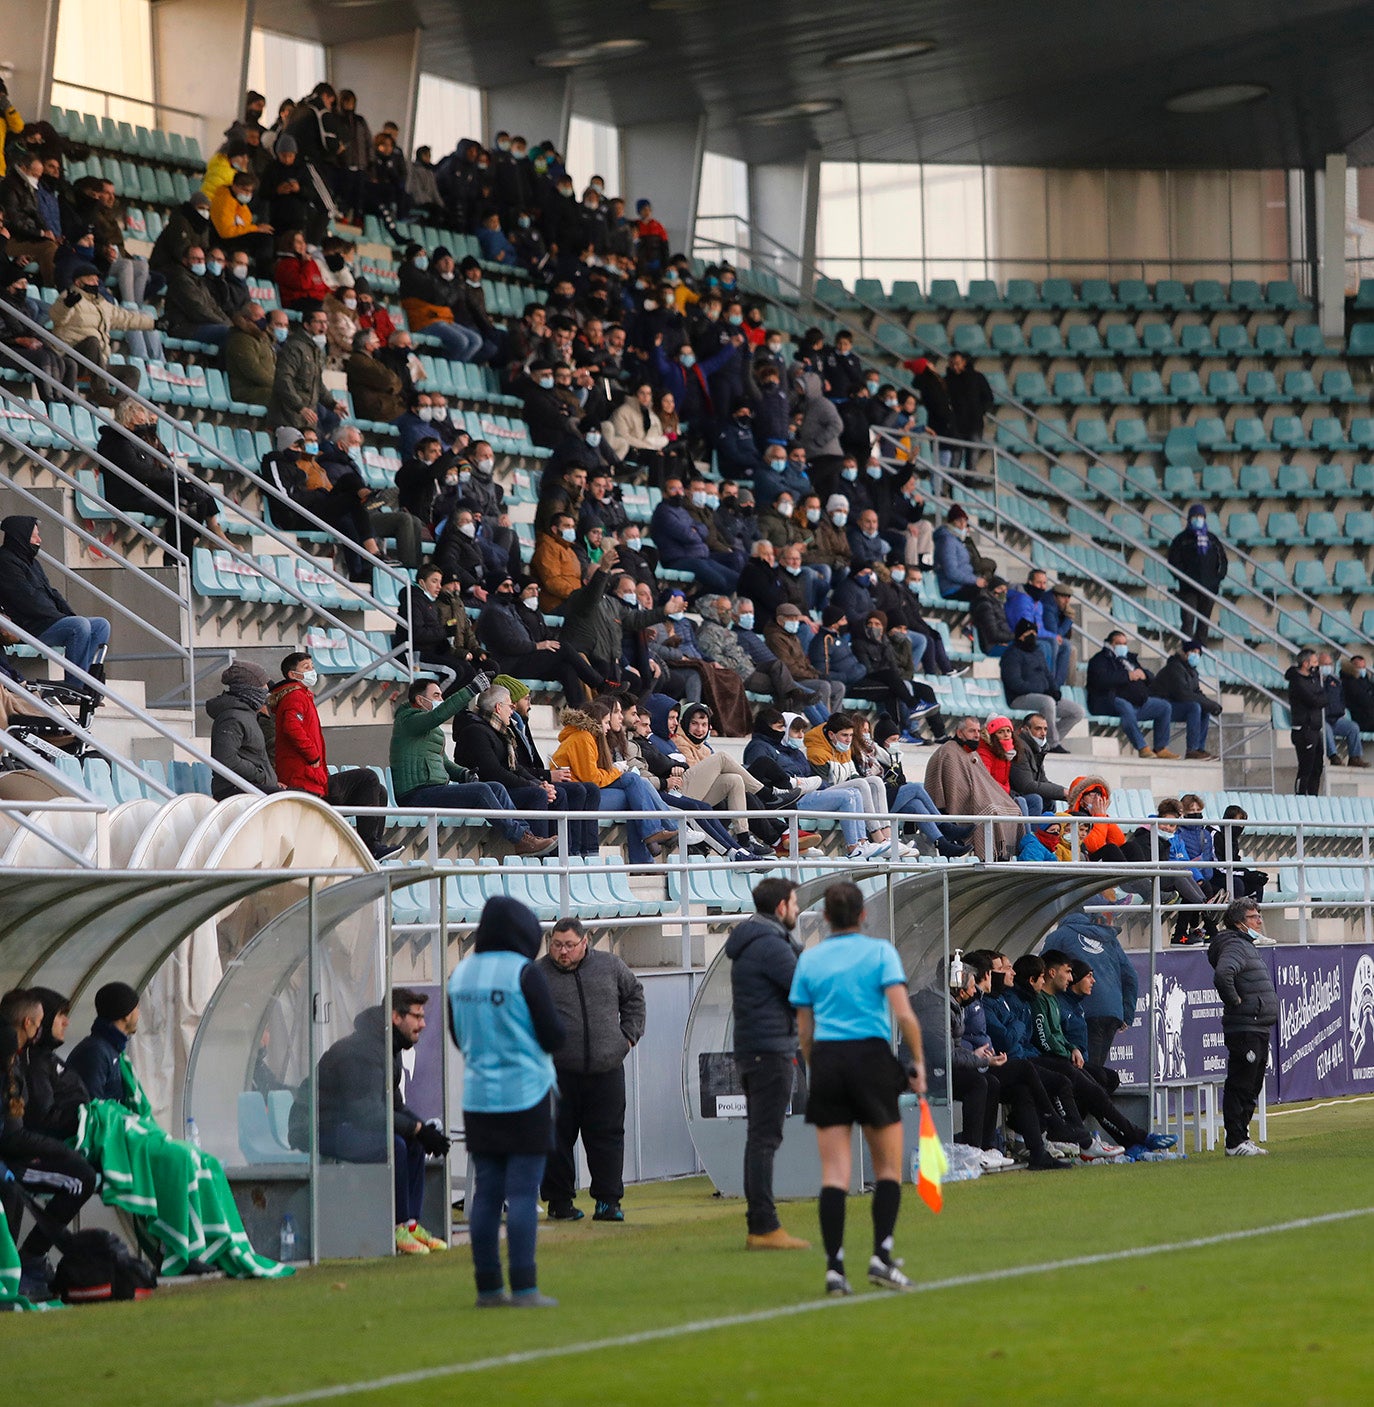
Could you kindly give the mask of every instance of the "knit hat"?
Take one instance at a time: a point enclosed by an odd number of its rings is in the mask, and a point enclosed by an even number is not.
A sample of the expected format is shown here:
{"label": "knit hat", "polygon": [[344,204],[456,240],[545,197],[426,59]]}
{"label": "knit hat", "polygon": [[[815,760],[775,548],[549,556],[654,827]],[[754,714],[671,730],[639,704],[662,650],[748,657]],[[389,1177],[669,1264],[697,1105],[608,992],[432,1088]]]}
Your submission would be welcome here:
{"label": "knit hat", "polygon": [[231,691],[237,687],[266,687],[270,682],[267,674],[259,665],[249,662],[236,662],[225,669],[221,676],[221,682]]}
{"label": "knit hat", "polygon": [[287,449],[303,439],[302,431],[293,427],[285,426],[277,428],[275,439],[275,446],[278,451]]}
{"label": "knit hat", "polygon": [[825,507],[827,512],[847,511],[849,507],[849,502],[846,496],[836,493],[832,493],[827,499]]}
{"label": "knit hat", "polygon": [[447,247],[440,245],[435,247],[431,252],[431,263],[436,263],[441,259],[447,257],[452,259],[452,253]]}
{"label": "knit hat", "polygon": [[646,199],[639,199],[636,203],[636,212],[642,215],[645,210],[651,208],[651,202]]}
{"label": "knit hat", "polygon": [[510,696],[512,703],[517,703],[529,695],[531,691],[528,686],[518,679],[506,674],[501,674],[494,677],[492,681],[493,687],[498,687],[506,689]]}
{"label": "knit hat", "polygon": [[294,153],[298,152],[298,144],[296,139],[288,134],[281,134],[275,143],[274,150],[278,155]]}
{"label": "knit hat", "polygon": [[100,987],[95,996],[95,1009],[98,1017],[109,1022],[116,1022],[125,1018],[139,1006],[139,995],[133,987],[123,982],[112,982]]}
{"label": "knit hat", "polygon": [[822,625],[828,627],[833,626],[846,617],[846,613],[843,608],[835,605],[831,605],[824,608],[822,615]]}
{"label": "knit hat", "polygon": [[1000,715],[990,718],[987,725],[987,730],[990,735],[1004,728],[1009,730],[1012,729],[1012,724],[1010,719]]}
{"label": "knit hat", "polygon": [[1186,516],[1190,521],[1195,516],[1206,516],[1206,506],[1200,502],[1188,505]]}

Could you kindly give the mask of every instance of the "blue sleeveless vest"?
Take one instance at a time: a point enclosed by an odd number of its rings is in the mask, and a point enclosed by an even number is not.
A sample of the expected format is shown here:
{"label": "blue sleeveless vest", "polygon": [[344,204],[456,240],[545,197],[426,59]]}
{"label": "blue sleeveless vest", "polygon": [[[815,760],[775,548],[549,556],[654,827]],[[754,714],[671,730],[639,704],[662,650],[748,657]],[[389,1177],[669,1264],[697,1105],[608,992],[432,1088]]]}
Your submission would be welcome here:
{"label": "blue sleeveless vest", "polygon": [[529,960],[516,952],[500,951],[474,954],[461,961],[449,980],[447,992],[453,1028],[465,1058],[463,1110],[481,1113],[514,1113],[533,1107],[555,1086],[556,1076],[552,1057],[539,1045],[519,980]]}

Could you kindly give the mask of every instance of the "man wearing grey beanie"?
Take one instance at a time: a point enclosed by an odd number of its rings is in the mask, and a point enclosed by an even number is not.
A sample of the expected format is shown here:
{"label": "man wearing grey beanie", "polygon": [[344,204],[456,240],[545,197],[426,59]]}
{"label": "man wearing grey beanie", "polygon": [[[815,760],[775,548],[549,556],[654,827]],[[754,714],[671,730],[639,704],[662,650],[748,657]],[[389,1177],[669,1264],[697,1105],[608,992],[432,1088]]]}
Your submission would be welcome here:
{"label": "man wearing grey beanie", "polygon": [[[225,692],[206,701],[206,710],[212,721],[211,754],[213,759],[265,793],[274,793],[280,788],[260,721],[266,707],[270,681],[265,671],[255,663],[239,662],[230,665],[221,676]],[[216,800],[223,800],[240,792],[229,779],[217,773],[212,778],[212,794]]]}

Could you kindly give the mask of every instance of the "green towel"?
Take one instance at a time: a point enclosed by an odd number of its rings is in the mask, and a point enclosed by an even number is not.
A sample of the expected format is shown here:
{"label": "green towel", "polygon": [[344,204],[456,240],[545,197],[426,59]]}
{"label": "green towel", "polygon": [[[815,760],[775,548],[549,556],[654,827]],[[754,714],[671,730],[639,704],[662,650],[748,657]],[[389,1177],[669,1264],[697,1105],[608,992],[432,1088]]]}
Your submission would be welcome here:
{"label": "green towel", "polygon": [[191,1260],[198,1260],[234,1277],[276,1278],[293,1274],[291,1268],[256,1253],[250,1245],[220,1161],[193,1145],[171,1138],[153,1121],[148,1101],[125,1055],[120,1058],[126,1093],[125,1102],[98,1100],[83,1106],[75,1147],[101,1168],[103,1200],[139,1219],[141,1227],[163,1248],[162,1276],[182,1274]]}
{"label": "green towel", "polygon": [[20,1303],[19,1286],[21,1267],[20,1256],[8,1226],[7,1219],[0,1214],[0,1304]]}

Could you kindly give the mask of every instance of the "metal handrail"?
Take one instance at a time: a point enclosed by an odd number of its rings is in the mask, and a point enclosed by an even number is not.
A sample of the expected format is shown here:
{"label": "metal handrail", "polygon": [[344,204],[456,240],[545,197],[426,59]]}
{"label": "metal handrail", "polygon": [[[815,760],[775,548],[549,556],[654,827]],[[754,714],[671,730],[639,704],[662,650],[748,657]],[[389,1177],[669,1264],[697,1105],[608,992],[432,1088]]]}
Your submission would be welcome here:
{"label": "metal handrail", "polygon": [[[1006,493],[1034,508],[1041,507],[1015,486],[999,481],[994,473],[992,481],[992,500],[980,499],[979,503],[992,509],[994,517],[1056,555],[1062,555],[1062,549],[1047,541],[1037,532],[1003,511],[997,501],[998,494]],[[1134,609],[1146,616],[1164,635],[1186,643],[1188,637],[1145,604],[1130,598],[1120,584],[1110,582],[1076,563],[1073,571],[1085,577],[1109,596],[1130,599]],[[937,443],[992,453],[995,465],[999,454],[1019,464],[1015,457],[1005,453],[999,446],[942,437]],[[951,485],[959,484],[953,472],[916,453],[916,460],[930,473],[944,479]],[[1267,666],[1273,663],[1243,641],[1218,627],[1218,633]],[[1247,687],[1262,694],[1272,703],[1287,703],[1269,689],[1254,681],[1247,681]],[[880,439],[898,438],[898,432],[881,428],[874,431]],[[1153,585],[1140,572],[1123,562],[1124,568],[1149,586]],[[964,478],[973,477],[969,470],[959,470]],[[951,502],[958,496],[949,494]]]}
{"label": "metal handrail", "polygon": [[[107,694],[123,710],[199,762],[205,763],[215,774],[232,782],[237,789],[256,795],[264,794],[256,785],[247,781],[187,739],[175,733],[140,706],[108,690],[104,682],[71,661],[60,651],[48,645],[0,611],[0,625],[39,654],[50,664],[58,665],[90,689],[100,694]],[[117,757],[93,739],[91,744],[122,765],[138,772],[137,766],[128,759]]]}
{"label": "metal handrail", "polygon": [[[1079,503],[1070,503],[1068,496],[1029,466],[1011,456],[1007,455],[1029,474],[1039,479],[1049,493],[1060,499],[1065,505],[1080,508],[1096,517],[1111,536],[1125,541],[1120,529],[1099,514]],[[938,355],[940,351],[922,338],[914,337],[905,326],[866,300],[851,294],[862,310],[868,313],[874,321],[897,328],[916,345]],[[845,321],[844,311],[815,298],[814,291],[806,292],[793,280],[771,269],[769,274],[780,282],[790,284],[801,298],[808,299],[840,321]],[[993,391],[998,401],[1028,415],[1039,425],[1049,425],[1035,410],[1014,399],[1008,392]],[[1294,653],[1294,646],[1273,628],[1251,619],[1251,626],[1289,654]],[[1095,451],[1083,445],[1070,434],[1065,437],[1073,441],[1076,452],[1081,452],[1121,477],[1119,471]],[[857,330],[871,342],[886,359],[894,356],[892,349],[884,346],[869,328],[860,323]],[[1320,611],[1326,609],[1314,598],[1288,584],[1285,594],[1292,595]],[[783,256],[799,264],[801,258],[763,231],[755,231],[775,246]],[[1270,569],[1233,544],[1236,557],[1270,575]],[[1316,629],[1310,629],[1310,635],[1341,655],[1344,648]],[[1247,643],[1238,639],[1219,625],[1208,627],[1251,653],[1256,653]],[[1166,566],[1168,561],[1143,541],[1130,544]],[[1037,446],[1037,452],[1069,472],[1075,472],[1054,454]],[[1224,598],[1201,587],[1196,587],[1214,604],[1230,607]],[[1176,506],[1151,490],[1149,497],[1172,512]],[[1123,499],[1121,506],[1148,526],[1148,519]],[[1127,563],[1123,553],[1123,566],[1152,587],[1151,582]],[[1264,599],[1258,589],[1248,588],[1257,598]],[[1079,536],[1073,529],[1067,529],[1071,536]],[[1266,659],[1265,664],[1272,666],[1274,662]],[[988,445],[979,445],[979,449],[987,449]]]}
{"label": "metal handrail", "polygon": [[[312,530],[323,532],[338,546],[346,543],[334,527],[307,508],[295,503],[277,486],[237,460],[231,459],[194,429],[173,419],[156,403],[118,379],[23,313],[7,304],[6,315],[18,321],[54,351],[70,359],[100,379],[122,399],[132,400],[171,426],[214,459],[258,488],[270,501],[276,501],[311,524]],[[306,556],[299,544],[205,481],[197,479],[195,483],[257,530],[273,538],[294,556]],[[92,418],[128,436],[128,432],[101,408],[84,402],[49,375],[10,348],[7,354],[34,376],[89,412]],[[367,607],[381,611],[399,624],[402,620],[329,565],[311,557],[316,569],[367,602]],[[398,590],[411,583],[405,575],[361,547],[348,542],[348,549],[398,583]],[[186,472],[165,452],[138,442],[179,478]]]}
{"label": "metal handrail", "polygon": [[[75,360],[124,395],[151,411],[159,422],[167,424],[254,485],[270,500],[276,499],[339,544],[343,542],[334,528],[309,510],[292,502],[280,489],[245,466],[226,457],[220,450],[168,415],[154,403],[109,375],[107,371],[58,339],[26,315],[8,310],[52,349]],[[299,543],[240,504],[207,481],[195,478],[195,487],[209,494],[216,502],[285,549],[287,554],[300,562],[305,562],[364,603],[362,608],[378,611],[397,625],[407,627],[407,653],[413,655],[408,672],[414,673],[413,654],[408,645],[413,633],[409,619],[381,603],[327,563],[305,552]],[[59,395],[86,409],[93,419],[129,439],[135,438],[100,407],[83,403],[61,383],[10,348],[6,353],[36,379],[43,381]],[[275,583],[295,602],[368,650],[373,648],[365,634],[338,618],[327,608],[309,599],[294,583],[279,579]],[[194,529],[200,526],[176,503],[169,502],[91,449],[86,452],[95,462],[139,488],[142,494]],[[178,484],[190,471],[177,464],[167,451],[138,440],[139,447],[165,466]],[[360,547],[349,543],[348,548],[398,583],[398,594],[410,579]],[[25,414],[40,419],[60,437],[66,436],[45,413],[36,417],[28,404],[0,385],[0,394],[23,407]],[[252,558],[227,541],[218,547],[245,565],[257,567]],[[120,520],[129,521],[126,515],[108,503],[97,490],[91,495]],[[31,448],[7,436],[7,440],[32,457],[39,458]],[[166,546],[180,562],[188,559]]]}

